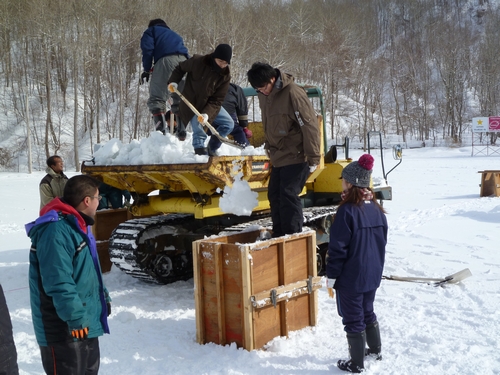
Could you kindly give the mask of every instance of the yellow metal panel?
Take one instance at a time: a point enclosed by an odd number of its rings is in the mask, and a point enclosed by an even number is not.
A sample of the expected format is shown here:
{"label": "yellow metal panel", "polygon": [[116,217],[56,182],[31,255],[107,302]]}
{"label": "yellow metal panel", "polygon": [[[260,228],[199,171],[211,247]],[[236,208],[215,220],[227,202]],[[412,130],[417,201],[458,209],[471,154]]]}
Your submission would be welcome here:
{"label": "yellow metal panel", "polygon": [[[131,209],[133,216],[145,216],[172,213],[180,213],[193,214],[197,219],[216,216],[224,214],[219,207],[220,200],[220,196],[218,195],[210,197],[205,203],[196,202],[193,198],[187,196],[181,197],[174,197],[166,198],[159,195],[155,196],[148,196],[148,204],[133,205]],[[257,199],[257,206],[252,210],[255,212],[266,210],[270,208],[267,198],[267,191],[259,191]]]}
{"label": "yellow metal panel", "polygon": [[337,162],[324,165],[324,168],[314,182],[314,183],[308,185],[308,189],[312,190],[316,193],[325,193],[336,192],[340,193],[342,190],[342,185],[341,174],[343,169],[350,161],[337,161]]}

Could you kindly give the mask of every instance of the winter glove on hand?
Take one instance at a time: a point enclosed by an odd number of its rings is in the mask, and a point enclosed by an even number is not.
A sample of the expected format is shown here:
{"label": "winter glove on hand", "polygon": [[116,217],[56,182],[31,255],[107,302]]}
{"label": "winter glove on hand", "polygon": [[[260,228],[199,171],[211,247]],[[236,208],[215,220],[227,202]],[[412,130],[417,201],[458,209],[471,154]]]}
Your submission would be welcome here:
{"label": "winter glove on hand", "polygon": [[203,113],[204,114],[200,114],[197,118],[197,119],[200,124],[204,124],[206,121],[207,123],[209,118],[207,114]]}
{"label": "winter glove on hand", "polygon": [[239,124],[242,128],[246,128],[248,125],[248,120],[239,120],[238,118],[238,122]]}
{"label": "winter glove on hand", "polygon": [[336,279],[332,279],[328,278],[327,277],[325,286],[327,290],[330,297],[330,298],[334,298],[334,290],[333,288],[335,284]]}
{"label": "winter glove on hand", "polygon": [[309,166],[309,170],[311,174],[312,173],[316,170],[318,166],[316,165],[312,165],[314,166]]}
{"label": "winter glove on hand", "polygon": [[109,302],[107,302],[107,316],[109,317],[111,314],[111,303]]}
{"label": "winter glove on hand", "polygon": [[177,89],[178,91],[178,84],[174,82],[171,82],[168,86],[168,88],[169,92],[174,93]]}
{"label": "winter glove on hand", "polygon": [[150,73],[150,72],[143,72],[141,75],[140,84],[142,85],[144,82],[145,79],[147,83],[148,81],[149,83]]}
{"label": "winter glove on hand", "polygon": [[78,340],[82,341],[86,339],[88,335],[88,329],[86,326],[85,328],[79,329],[73,329],[71,332],[72,337]]}
{"label": "winter glove on hand", "polygon": [[244,132],[247,139],[250,139],[251,138],[253,134],[251,130],[246,127],[244,127],[243,129],[243,133]]}

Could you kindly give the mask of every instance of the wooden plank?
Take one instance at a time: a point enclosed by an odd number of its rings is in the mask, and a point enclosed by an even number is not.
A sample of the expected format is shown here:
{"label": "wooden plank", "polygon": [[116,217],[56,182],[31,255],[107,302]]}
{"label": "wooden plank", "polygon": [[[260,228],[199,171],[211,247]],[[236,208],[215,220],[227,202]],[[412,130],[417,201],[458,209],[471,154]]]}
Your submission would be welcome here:
{"label": "wooden plank", "polygon": [[260,347],[255,345],[255,341],[253,325],[253,311],[250,299],[251,294],[252,282],[251,266],[252,262],[250,255],[249,247],[245,245],[241,249],[240,253],[241,275],[241,279],[242,291],[241,295],[242,303],[242,315],[244,339],[244,348],[250,351]]}
{"label": "wooden plank", "polygon": [[281,312],[280,307],[276,308],[273,306],[268,306],[268,307],[254,311],[254,317],[253,321],[254,331],[254,343],[252,350],[255,348],[261,348],[268,342],[274,338],[282,335],[280,324],[281,320]]}
{"label": "wooden plank", "polygon": [[[308,259],[308,271],[309,277],[315,278],[317,275],[316,239],[315,234],[307,238],[308,244],[307,243]],[[309,304],[310,316],[309,326],[317,326],[318,304],[318,291],[314,290],[310,296]]]}
{"label": "wooden plank", "polygon": [[244,341],[242,305],[242,293],[241,268],[240,257],[241,251],[239,245],[229,244],[223,244],[222,249],[223,260],[221,266],[223,270],[224,298],[225,330],[225,337],[226,343],[235,343],[240,347],[244,347]]}
{"label": "wooden plank", "polygon": [[203,322],[204,306],[202,302],[203,288],[203,280],[201,270],[201,258],[199,254],[202,243],[198,241],[192,242],[194,285],[195,308],[196,328],[196,339],[199,344],[204,344],[204,326]]}
{"label": "wooden plank", "polygon": [[[282,285],[286,284],[288,277],[288,253],[290,244],[283,240],[278,246],[278,260],[279,284],[277,285]],[[280,302],[275,310],[275,314],[279,314],[280,332],[280,336],[284,336],[288,337],[287,319],[287,315],[286,302]]]}
{"label": "wooden plank", "polygon": [[251,280],[252,280],[251,291],[252,294],[257,293],[264,290],[268,290],[280,284],[279,265],[279,261],[278,257],[279,251],[279,243],[275,243],[267,248],[261,249],[254,251],[249,250],[252,261],[251,271],[252,275]]}
{"label": "wooden plank", "polygon": [[294,239],[286,242],[286,251],[287,257],[283,266],[286,270],[286,276],[283,280],[283,284],[288,284],[302,280],[307,279],[309,275],[308,270],[308,263],[309,265],[308,257],[309,253],[307,250],[307,237]]}
{"label": "wooden plank", "polygon": [[209,342],[219,343],[219,329],[218,324],[219,308],[217,299],[216,276],[217,271],[216,267],[214,249],[218,245],[215,243],[211,243],[202,243],[200,247],[200,256],[202,259],[202,268],[203,288],[202,292],[203,314],[202,316],[204,329],[204,343]]}
{"label": "wooden plank", "polygon": [[225,306],[224,289],[223,276],[222,257],[221,253],[222,245],[220,244],[215,244],[213,249],[214,253],[215,275],[215,279],[217,302],[217,313],[218,333],[219,339],[218,343],[221,345],[226,345],[225,322]]}
{"label": "wooden plank", "polygon": [[305,327],[309,326],[310,318],[310,309],[308,308],[310,300],[310,295],[305,294],[295,298],[291,299],[286,302],[287,314],[287,319],[288,327],[287,338],[289,333],[290,332],[295,331]]}

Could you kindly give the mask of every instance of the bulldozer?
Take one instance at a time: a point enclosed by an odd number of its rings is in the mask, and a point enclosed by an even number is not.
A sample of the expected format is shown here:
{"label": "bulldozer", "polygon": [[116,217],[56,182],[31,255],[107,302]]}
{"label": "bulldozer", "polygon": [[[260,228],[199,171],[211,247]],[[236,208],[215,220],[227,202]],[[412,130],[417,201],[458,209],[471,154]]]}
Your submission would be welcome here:
{"label": "bulldozer", "polygon": [[[94,233],[97,241],[101,265],[105,273],[113,264],[128,274],[146,282],[164,284],[190,279],[193,275],[192,242],[223,232],[238,232],[257,226],[267,228],[272,226],[267,191],[271,168],[270,161],[266,155],[245,156],[209,156],[207,163],[132,165],[96,165],[93,160],[83,162],[81,172],[119,189],[130,191],[134,203],[127,208],[97,211]],[[343,169],[353,160],[349,158],[349,141],[347,137],[342,145],[332,145],[325,154],[327,140],[324,121],[325,113],[321,89],[315,86],[303,86],[318,113],[317,119],[322,139],[321,146],[322,161],[318,167],[309,177],[301,194],[303,205],[304,225],[316,231],[318,274],[324,273],[325,257],[329,239],[329,229],[339,201],[342,188],[340,177]],[[225,186],[233,186],[237,170],[241,179],[247,181],[252,191],[256,193],[258,202],[250,216],[239,216],[222,212],[219,206]],[[261,146],[265,140],[262,122],[254,121],[247,126],[254,133],[249,142],[255,147]],[[387,184],[383,186],[372,186],[379,201],[392,200],[392,188]],[[254,88],[243,88],[248,101],[256,102],[257,93]],[[339,148],[343,149],[344,160],[337,158]],[[258,108],[258,104],[251,103],[250,108]],[[397,155],[401,163],[402,152]],[[379,153],[383,164],[383,153]]]}

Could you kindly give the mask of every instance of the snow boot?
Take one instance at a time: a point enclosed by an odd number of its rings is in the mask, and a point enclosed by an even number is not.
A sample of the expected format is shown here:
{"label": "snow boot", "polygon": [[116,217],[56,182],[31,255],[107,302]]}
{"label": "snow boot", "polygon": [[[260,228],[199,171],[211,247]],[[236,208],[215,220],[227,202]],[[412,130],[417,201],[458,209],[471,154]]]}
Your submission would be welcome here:
{"label": "snow boot", "polygon": [[351,359],[347,360],[338,360],[337,367],[342,370],[353,373],[361,373],[364,369],[364,361],[366,341],[365,331],[357,333],[347,333],[346,337],[348,342],[349,352]]}
{"label": "snow boot", "polygon": [[201,147],[203,148],[196,148],[194,149],[194,153],[197,155],[208,155],[207,148],[205,147]]}
{"label": "snow boot", "polygon": [[154,121],[155,130],[160,131],[165,135],[166,123],[165,118],[165,114],[162,112],[154,114],[153,115],[153,123]]}
{"label": "snow boot", "polygon": [[366,342],[368,346],[365,352],[365,355],[369,355],[373,356],[377,360],[382,360],[381,349],[381,340],[379,328],[379,323],[376,321],[366,326],[365,333],[366,331]]}
{"label": "snow boot", "polygon": [[215,156],[217,155],[216,152],[220,147],[222,143],[215,135],[211,135],[211,137],[208,143],[208,154],[211,156]]}
{"label": "snow boot", "polygon": [[176,134],[178,139],[181,141],[183,141],[185,140],[187,135],[185,126],[184,125],[180,118],[177,115],[177,124],[178,122],[177,130]]}

